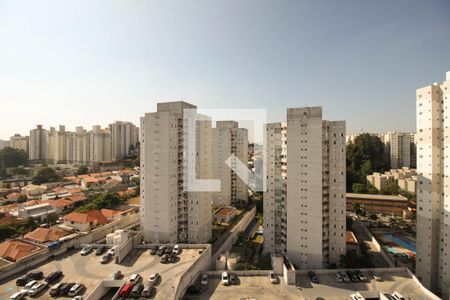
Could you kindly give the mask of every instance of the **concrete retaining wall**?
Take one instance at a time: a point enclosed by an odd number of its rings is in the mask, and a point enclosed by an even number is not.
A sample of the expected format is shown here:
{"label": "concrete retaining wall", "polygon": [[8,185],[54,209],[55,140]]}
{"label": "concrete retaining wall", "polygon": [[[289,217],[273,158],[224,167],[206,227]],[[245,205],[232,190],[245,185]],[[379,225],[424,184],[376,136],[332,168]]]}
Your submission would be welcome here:
{"label": "concrete retaining wall", "polygon": [[[230,273],[245,277],[246,276],[268,276],[268,273],[273,271],[271,270],[244,270],[236,271],[232,270],[234,271],[227,271]],[[208,276],[217,277],[221,277],[223,271],[203,271],[202,274],[208,274]]]}
{"label": "concrete retaining wall", "polygon": [[133,238],[130,238],[116,250],[115,255],[115,262],[116,264],[120,264],[126,257],[131,251],[133,248]]}
{"label": "concrete retaining wall", "polygon": [[30,269],[54,256],[51,252],[47,252],[47,253],[36,256],[31,260],[30,260],[19,262],[14,263],[1,268],[0,275],[0,280],[2,280],[6,278],[14,275],[25,270]]}
{"label": "concrete retaining wall", "polygon": [[126,215],[101,227],[97,228],[93,230],[89,233],[80,237],[78,240],[78,243],[74,243],[75,248],[79,248],[81,244],[91,244],[99,240],[104,239],[106,235],[115,231],[119,229],[128,229],[135,226],[139,224],[139,213],[135,213]]}
{"label": "concrete retaining wall", "polygon": [[197,260],[182,274],[177,286],[176,287],[176,291],[173,299],[180,300],[185,293],[188,287],[193,284],[201,272],[208,270],[211,264],[212,249],[211,245],[208,244],[206,248]]}
{"label": "concrete retaining wall", "polygon": [[361,223],[361,226],[365,232],[369,237],[376,248],[380,253],[386,262],[388,263],[389,267],[394,268],[395,268],[395,265],[389,256],[384,250],[383,248],[372,234],[368,228]]}
{"label": "concrete retaining wall", "polygon": [[406,269],[408,273],[419,287],[422,291],[425,294],[429,297],[434,300],[437,300],[442,299],[435,295],[425,287],[422,284],[414,274],[407,268]]}
{"label": "concrete retaining wall", "polygon": [[230,235],[222,244],[218,250],[213,254],[211,268],[215,270],[215,263],[218,258],[222,253],[230,250],[232,246],[237,240],[239,236],[239,232],[243,231],[248,225],[255,216],[256,214],[256,206],[246,214],[232,229],[233,231]]}
{"label": "concrete retaining wall", "polygon": [[[86,298],[86,300],[97,300],[104,296],[109,290],[112,287],[119,287],[119,291],[125,283],[125,281],[121,280],[102,280]],[[118,298],[118,292],[117,292],[111,300],[114,300]]]}

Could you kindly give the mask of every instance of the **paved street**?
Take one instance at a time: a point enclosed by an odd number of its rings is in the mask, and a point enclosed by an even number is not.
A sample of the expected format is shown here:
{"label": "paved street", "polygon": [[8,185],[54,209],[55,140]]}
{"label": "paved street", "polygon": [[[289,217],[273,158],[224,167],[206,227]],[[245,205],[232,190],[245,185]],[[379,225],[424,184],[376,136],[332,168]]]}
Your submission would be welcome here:
{"label": "paved street", "polygon": [[353,223],[353,231],[357,238],[359,242],[365,242],[368,247],[369,245],[368,253],[370,260],[375,268],[382,268],[389,267],[388,263],[384,259],[381,254],[373,244],[371,240],[362,227],[363,225],[356,221],[354,222]]}

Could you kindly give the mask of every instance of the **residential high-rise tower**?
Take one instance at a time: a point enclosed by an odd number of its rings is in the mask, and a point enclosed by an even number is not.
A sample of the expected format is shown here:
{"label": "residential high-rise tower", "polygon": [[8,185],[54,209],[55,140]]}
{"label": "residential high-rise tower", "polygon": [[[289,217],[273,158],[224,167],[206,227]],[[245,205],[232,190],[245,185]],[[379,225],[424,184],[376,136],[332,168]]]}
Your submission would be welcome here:
{"label": "residential high-rise tower", "polygon": [[450,160],[449,156],[450,130],[449,124],[450,111],[447,107],[450,103],[450,72],[446,73],[446,81],[417,89],[416,94],[417,128],[417,170],[418,174],[417,187],[417,203],[416,274],[420,281],[428,288],[441,295],[444,300],[450,296]]}

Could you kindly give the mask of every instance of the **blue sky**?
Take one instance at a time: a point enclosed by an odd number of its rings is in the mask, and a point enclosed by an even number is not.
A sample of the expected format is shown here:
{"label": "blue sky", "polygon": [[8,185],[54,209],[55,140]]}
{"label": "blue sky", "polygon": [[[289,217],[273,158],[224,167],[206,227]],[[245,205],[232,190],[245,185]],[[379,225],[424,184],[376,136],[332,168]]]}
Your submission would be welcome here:
{"label": "blue sky", "polygon": [[6,139],[14,133],[26,134],[37,123],[46,127],[64,124],[72,131],[77,124],[89,127],[95,124],[106,125],[115,120],[126,120],[138,123],[139,117],[156,109],[156,102],[183,99],[204,108],[267,108],[269,121],[280,121],[286,119],[286,107],[323,105],[325,119],[347,120],[347,132],[368,131],[415,131],[415,88],[445,79],[445,72],[450,70],[450,1],[389,0],[295,1],[211,1],[0,1],[0,138]]}

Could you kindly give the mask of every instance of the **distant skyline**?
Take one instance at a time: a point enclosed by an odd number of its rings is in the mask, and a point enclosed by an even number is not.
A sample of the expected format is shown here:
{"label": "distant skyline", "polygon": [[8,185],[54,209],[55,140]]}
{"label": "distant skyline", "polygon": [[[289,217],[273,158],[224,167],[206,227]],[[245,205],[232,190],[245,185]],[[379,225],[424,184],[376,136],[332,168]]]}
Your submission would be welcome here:
{"label": "distant skyline", "polygon": [[130,121],[139,126],[139,118],[147,112],[155,111],[157,102],[183,100],[204,108],[267,108],[269,122],[284,121],[288,107],[323,106],[324,120],[347,120],[347,133],[396,131],[415,132],[415,89],[444,80],[446,71],[450,71],[450,0],[421,1],[416,0],[378,1],[268,1],[264,0],[196,1],[0,1],[0,139],[7,140],[15,133],[26,135],[37,124],[56,127],[62,123],[69,131],[80,125],[88,129],[97,124],[105,126],[117,120]]}

